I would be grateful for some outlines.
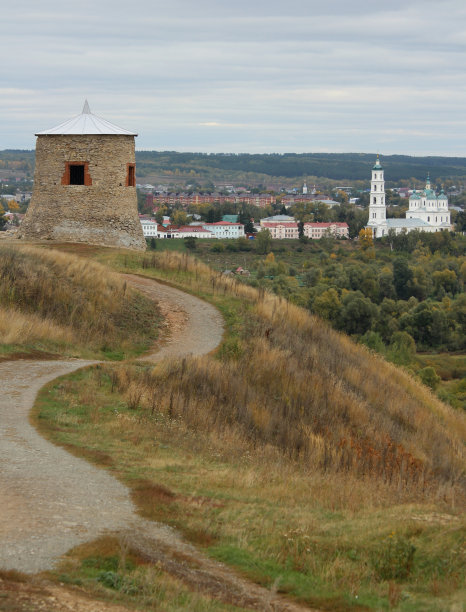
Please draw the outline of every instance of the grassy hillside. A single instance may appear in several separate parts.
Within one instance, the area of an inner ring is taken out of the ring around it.
[[[253,579],[326,610],[366,609],[441,610],[462,600],[465,560],[459,544],[464,531],[460,511],[465,501],[464,457],[465,417],[437,400],[429,391],[404,372],[332,329],[321,320],[281,298],[223,277],[198,261],[174,252],[141,255],[107,250],[99,253],[100,260],[120,270],[137,272],[172,282],[215,303],[222,311],[228,328],[217,355],[163,362],[154,367],[130,364],[78,373],[48,387],[41,396],[35,412],[46,435],[109,467],[133,489],[133,497],[143,515],[172,524],[214,557],[229,563]],[[65,569],[74,580],[84,580],[85,559],[75,558]]]
[[[133,291],[114,273],[99,264],[56,251],[2,243],[0,247],[0,354],[29,353],[47,352],[121,359],[125,354],[133,355],[149,347],[156,337],[159,314],[153,302]]]
[[[158,240],[156,250],[178,250],[183,253],[191,252],[217,271],[234,270],[239,266],[249,270],[250,276],[240,277],[241,281],[259,289],[273,292],[327,320],[333,327],[349,334],[354,340],[365,344],[396,364],[409,367],[411,371],[423,376],[429,367],[435,370],[431,384],[441,399],[456,407],[466,409],[464,351],[466,347],[466,297],[464,292],[466,277],[466,237],[445,232],[435,234],[416,234],[412,232],[402,245],[378,242],[373,249],[363,250],[360,242],[335,240],[328,238],[303,243],[296,240],[275,240],[270,243],[271,254],[259,253],[256,241],[233,240],[219,241],[196,240],[194,252],[187,249],[182,240]],[[427,354],[436,352],[439,356],[428,359]]]

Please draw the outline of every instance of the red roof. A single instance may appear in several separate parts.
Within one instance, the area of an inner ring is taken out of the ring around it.
[[[341,227],[348,227],[347,223],[343,222],[307,222],[303,224],[306,227],[314,227],[316,228],[323,227],[327,228],[332,226]]]
[[[243,224],[239,223],[235,223],[224,221],[218,221],[220,222],[206,223],[202,224],[205,226],[240,226]]]
[[[263,222],[261,227],[269,228],[282,227],[287,228],[291,228],[295,229],[298,228],[298,224],[295,222]]]
[[[206,230],[204,227],[200,226],[183,226],[178,228],[180,232],[203,232],[201,233],[209,232],[209,230]]]

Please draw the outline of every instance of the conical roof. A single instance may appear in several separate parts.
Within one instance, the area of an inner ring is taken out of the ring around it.
[[[63,123],[51,129],[39,132],[35,134],[36,136],[43,135],[94,135],[98,134],[103,135],[124,135],[137,136],[137,134],[119,127],[91,113],[89,105],[86,99],[82,113]]]

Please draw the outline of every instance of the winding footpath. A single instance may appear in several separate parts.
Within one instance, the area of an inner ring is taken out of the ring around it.
[[[0,363],[0,379],[3,385],[0,400],[0,569],[33,573],[52,568],[68,550],[81,543],[92,540],[107,532],[117,533],[135,543],[144,554],[193,587],[226,601],[251,609],[294,610],[302,609],[269,591],[238,577],[226,567],[206,558],[168,527],[139,517],[131,500],[128,489],[108,472],[72,455],[42,438],[29,423],[28,416],[40,388],[49,381],[96,362],[82,360],[38,361],[20,360]],[[145,361],[155,361],[168,357],[206,354],[218,347],[223,333],[223,322],[220,313],[210,304],[181,291],[149,279],[131,275],[124,275],[128,283],[158,302],[170,331],[168,339],[156,353],[144,357]],[[181,552],[184,562],[176,561]]]

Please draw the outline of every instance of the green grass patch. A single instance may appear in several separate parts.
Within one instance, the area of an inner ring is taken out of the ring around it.
[[[112,367],[81,370],[51,383],[42,390],[32,414],[41,431],[53,440],[103,467],[107,467],[131,488],[134,500],[143,516],[166,523],[180,530],[188,540],[201,547],[212,557],[231,566],[258,583],[323,610],[389,610],[389,582],[395,582],[400,591],[397,610],[443,610],[449,602],[459,601],[465,566],[460,546],[462,527],[456,514],[436,511],[433,507],[411,506],[358,513],[345,510],[333,511],[315,499],[309,484],[309,475],[284,473],[270,463],[264,469],[251,458],[228,460],[209,447],[208,438],[192,434],[180,424],[176,425],[163,414],[149,415],[144,409],[132,410],[112,382]],[[103,547],[103,554],[88,550],[78,569],[59,570],[71,583],[89,585],[96,590],[111,591],[124,601],[139,597],[142,569],[136,558],[124,574],[117,567],[118,550]],[[393,531],[406,543],[405,549],[391,552],[388,544]],[[408,571],[403,551],[412,545],[416,549]],[[187,594],[185,609],[193,605]]]

